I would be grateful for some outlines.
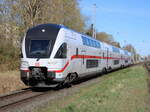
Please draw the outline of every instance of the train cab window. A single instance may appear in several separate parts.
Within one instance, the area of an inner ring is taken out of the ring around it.
[[[51,41],[49,40],[32,40],[30,41],[30,45],[29,52],[30,56],[35,57],[39,56],[38,57],[48,56],[49,49],[51,48]]]
[[[54,58],[67,58],[67,44],[65,43],[63,43],[59,48]]]

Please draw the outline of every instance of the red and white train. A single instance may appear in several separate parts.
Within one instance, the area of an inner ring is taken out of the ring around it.
[[[21,80],[27,85],[35,87],[44,87],[55,86],[59,84],[65,84],[70,83],[78,78],[84,77],[90,75],[102,72],[111,71],[111,70],[121,68],[132,64],[131,53],[126,51],[107,44],[95,39],[83,34],[79,33],[68,28],[62,25],[52,24],[43,24],[32,28],[28,30],[23,40],[22,45],[22,49],[21,68],[20,66],[21,74]]]

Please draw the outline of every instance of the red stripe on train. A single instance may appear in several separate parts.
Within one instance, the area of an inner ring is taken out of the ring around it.
[[[83,55],[73,55],[71,58],[71,60],[76,59],[82,58],[80,59],[84,58],[88,58],[89,60],[89,58],[102,59],[124,59],[126,58],[121,58],[111,57],[107,57],[97,56]],[[48,70],[50,71],[48,72],[53,71],[57,73],[63,72],[67,67],[69,64],[69,60],[62,69],[58,70]]]
[[[69,64],[69,60],[64,67],[60,70],[48,70],[48,72],[54,71],[55,72],[59,73],[64,71]]]

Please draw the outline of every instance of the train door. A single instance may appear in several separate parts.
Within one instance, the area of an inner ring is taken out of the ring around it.
[[[87,69],[86,68],[86,60],[85,56],[86,54],[86,50],[82,49],[81,52],[81,59],[80,63],[81,65],[80,70],[82,73],[82,75],[85,75]]]
[[[101,60],[100,58],[100,63],[99,68],[100,66],[101,70],[106,67],[106,58],[105,60],[106,55],[106,51],[104,50],[102,50],[102,56],[101,54],[102,58]]]
[[[85,57],[85,51],[84,50],[80,50],[82,49],[77,47],[76,46],[75,51],[76,52],[72,53],[76,55],[74,57],[76,58],[72,60],[72,66],[73,72],[77,72],[79,76],[79,77],[83,76],[86,71],[85,68],[85,60],[84,55]]]
[[[110,49],[106,48],[106,58],[107,56],[106,60],[107,58],[106,63],[108,69],[109,63],[109,50]]]
[[[97,71],[101,71],[103,67],[102,62],[103,64],[103,59],[99,58],[101,59],[98,59],[98,66]],[[99,56],[102,57],[103,56],[103,52],[101,51],[99,51]]]
[[[74,50],[74,46],[71,51],[73,53],[70,55],[70,59],[72,72],[77,72],[75,73],[81,74],[80,67],[81,69],[81,65],[80,58],[78,58],[79,56],[79,49],[77,46]]]
[[[121,53],[121,65],[124,65],[123,55]]]

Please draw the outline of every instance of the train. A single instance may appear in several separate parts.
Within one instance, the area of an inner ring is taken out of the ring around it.
[[[87,76],[92,76],[92,75],[101,73],[114,70],[115,69],[127,67],[133,63],[132,58],[132,54],[127,51],[108,44],[95,39],[89,36],[71,29],[63,25],[55,24],[41,24],[29,29],[28,29],[22,41],[21,48],[21,62],[20,69],[21,79],[25,85],[33,87],[54,87],[67,84],[71,84],[74,81],[80,78],[83,78]]]

